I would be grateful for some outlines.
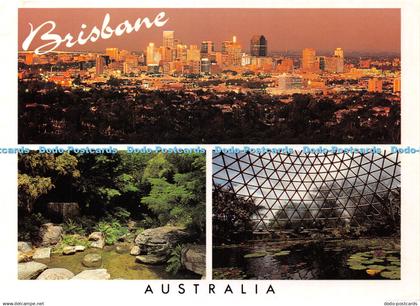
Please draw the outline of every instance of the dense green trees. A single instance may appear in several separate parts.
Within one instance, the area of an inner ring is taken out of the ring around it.
[[[275,97],[262,93],[231,93],[218,94],[201,90],[195,92],[173,91],[147,91],[131,88],[124,90],[120,87],[102,88],[93,86],[89,91],[75,89],[67,92],[53,84],[34,81],[19,84],[19,142],[24,143],[269,143],[400,143],[400,103],[397,98],[387,95],[362,92],[347,92],[328,97],[296,94],[289,101],[289,97]],[[378,106],[391,107],[389,115],[378,115],[371,109]]]
[[[100,226],[106,227],[112,220],[109,216],[115,217],[118,222],[126,221],[128,216],[140,221],[147,220],[148,224],[157,226],[161,225],[172,224],[191,227],[199,233],[204,232],[205,225],[205,154],[165,154],[161,153],[139,154],[130,154],[122,151],[115,154],[43,154],[33,151],[27,154],[20,154],[19,159],[18,189],[19,198],[20,218],[28,215],[32,212],[42,212],[46,203],[52,201],[66,202],[71,201],[79,203],[83,215],[99,220],[101,217],[106,222]]]

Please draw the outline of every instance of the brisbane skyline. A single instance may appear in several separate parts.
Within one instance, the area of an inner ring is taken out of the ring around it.
[[[118,37],[114,36],[109,39],[70,48],[59,48],[58,51],[101,51],[108,47],[115,47],[132,51],[144,51],[149,42],[161,45],[163,31],[175,31],[175,38],[186,44],[198,44],[207,40],[214,41],[216,50],[220,50],[222,41],[231,40],[234,34],[244,50],[249,51],[250,38],[256,34],[264,35],[267,39],[269,52],[280,51],[298,51],[305,48],[310,47],[323,52],[330,52],[339,46],[347,52],[387,53],[400,53],[400,9],[394,9],[172,9],[159,8],[155,9],[136,8],[132,9],[53,9],[19,9],[18,43],[20,50],[23,41],[28,35],[30,31],[29,23],[36,27],[49,20],[56,22],[56,28],[50,33],[56,33],[64,37],[67,32],[78,36],[81,24],[87,24],[86,32],[95,26],[100,28],[104,17],[108,12],[111,16],[110,24],[111,28],[127,20],[132,23],[138,18],[143,18],[147,17],[153,20],[154,16],[160,12],[165,12],[168,21],[162,28],[142,28],[138,31]],[[41,42],[38,36],[33,41],[33,47]]]

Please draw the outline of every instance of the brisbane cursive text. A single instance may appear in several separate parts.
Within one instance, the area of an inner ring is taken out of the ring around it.
[[[152,26],[161,27],[165,25],[169,19],[166,17],[165,12],[159,12],[152,21],[148,17],[142,18],[138,18],[132,25],[127,19],[113,28],[109,24],[111,18],[109,12],[105,15],[100,30],[96,25],[91,29],[89,35],[87,31],[87,24],[81,24],[81,30],[77,36],[68,33],[63,37],[53,32],[56,27],[56,23],[50,20],[43,23],[36,28],[29,22],[30,32],[22,44],[22,49],[26,51],[30,48],[34,38],[38,36],[41,41],[46,43],[33,49],[35,54],[41,55],[52,51],[59,47],[62,44],[69,48],[77,44],[82,45],[88,42],[95,42],[100,38],[105,40],[111,38],[113,35],[120,36],[126,33],[128,34],[134,31],[137,32],[143,26],[148,29],[152,27]]]

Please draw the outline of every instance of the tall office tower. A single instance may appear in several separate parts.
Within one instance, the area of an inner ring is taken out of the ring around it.
[[[111,60],[119,61],[119,49],[117,48],[106,48],[106,53],[107,57],[108,55]]]
[[[251,56],[262,57],[268,56],[267,55],[267,42],[266,38],[262,35],[254,35],[251,39],[250,46],[250,50]]]
[[[227,66],[239,66],[241,65],[242,55],[241,45],[237,42],[236,36],[233,36],[232,41],[224,41],[222,44],[222,52],[225,56],[225,60],[223,64]]]
[[[172,48],[170,49],[174,48],[174,31],[163,31],[163,47]]]
[[[342,48],[336,48],[334,52],[334,56],[342,58],[344,58],[344,52]]]
[[[382,91],[382,80],[381,80],[377,78],[370,78],[368,82],[368,91],[371,92],[376,92],[381,93]]]
[[[176,44],[176,58],[178,61],[185,62],[187,61],[187,49],[188,49],[187,45],[182,44],[178,44],[177,46]]]
[[[214,42],[210,41],[203,41],[201,44],[201,48],[200,52],[203,54],[207,54],[211,53],[215,51],[214,46]]]
[[[207,58],[202,58],[200,63],[201,65],[200,69],[201,73],[206,74],[210,74],[211,72],[211,61]]]
[[[96,60],[96,75],[100,75],[103,74],[104,70],[105,60],[103,56],[99,55],[97,55]]]
[[[198,45],[190,45],[190,47],[187,51],[187,61],[200,61],[200,51],[197,46]]]
[[[302,64],[301,68],[305,71],[312,72],[317,70],[316,67],[317,66],[316,53],[315,49],[311,48],[304,48],[302,52]]]
[[[146,55],[146,64],[149,65],[156,64],[155,59],[155,54],[156,52],[154,43],[150,42],[147,48]]]

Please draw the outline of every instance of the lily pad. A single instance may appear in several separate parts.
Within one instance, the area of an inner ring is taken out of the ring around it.
[[[263,252],[255,252],[257,253],[252,253],[244,255],[244,258],[256,258],[263,257],[267,255],[267,253]]]
[[[380,275],[385,278],[392,279],[400,279],[400,271],[394,270],[396,271],[385,271],[381,272],[381,274]]]
[[[369,269],[379,270],[381,271],[386,269],[386,267],[381,265],[370,265],[366,267]]]
[[[355,270],[365,270],[366,268],[366,266],[362,265],[352,265],[351,264],[350,269]]]
[[[386,260],[391,261],[400,261],[400,259],[394,256],[390,256],[386,258],[388,259]]]
[[[401,265],[400,261],[391,261],[390,264],[396,266],[400,266]]]
[[[373,276],[378,274],[382,271],[381,270],[377,269],[367,269],[366,272],[367,274]]]
[[[387,265],[386,270],[393,271],[399,271],[400,269],[400,267],[399,266],[395,266],[391,265],[392,266],[388,266]]]
[[[384,262],[384,260],[380,258],[373,258],[371,261],[374,263],[380,263]]]
[[[285,251],[281,251],[274,254],[272,255],[275,256],[282,256],[289,255],[290,253],[290,251],[286,250]]]
[[[372,260],[361,260],[363,261],[359,261],[363,264],[370,265],[371,264],[373,264],[378,261]]]
[[[267,251],[265,252],[274,253],[279,252],[283,250],[279,248],[269,248],[265,250]]]

